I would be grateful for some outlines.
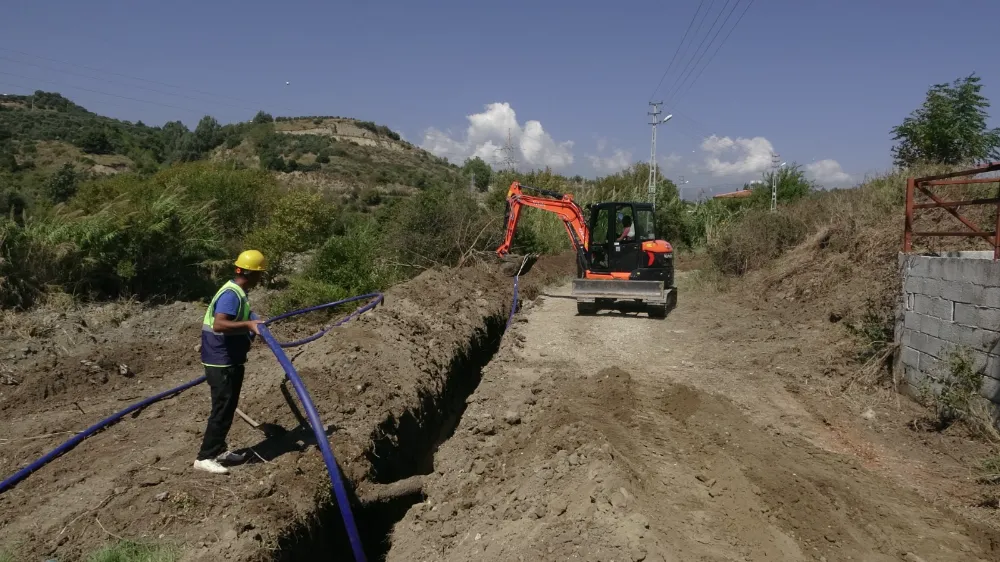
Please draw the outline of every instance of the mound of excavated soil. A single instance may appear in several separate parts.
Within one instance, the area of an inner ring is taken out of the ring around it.
[[[434,474],[425,479],[426,501],[414,506],[393,530],[389,561],[570,560],[661,561],[744,560],[984,561],[997,559],[1000,534],[951,510],[946,502],[929,502],[912,488],[868,468],[858,456],[843,453],[848,426],[834,427],[794,384],[822,365],[796,348],[796,333],[818,331],[822,328],[772,326],[740,306],[717,297],[681,294],[679,307],[664,321],[614,313],[577,317],[572,300],[544,297],[506,334],[500,351],[488,366],[453,437],[439,448],[434,458]],[[791,363],[802,371],[791,376],[783,368]],[[833,411],[845,405],[837,401],[826,406]]]
[[[183,548],[185,560],[264,560],[279,555],[304,560],[321,551],[350,557],[339,520],[324,521],[331,512],[329,479],[295,394],[269,350],[261,344],[252,351],[239,407],[265,427],[258,431],[237,418],[229,437],[231,448],[248,447],[251,459],[225,477],[191,470],[208,412],[208,389],[204,384],[133,414],[46,465],[0,497],[0,549],[20,559],[75,559],[117,537],[173,543]],[[386,482],[431,470],[429,452],[439,437],[427,435],[454,420],[455,401],[460,402],[499,341],[512,297],[511,279],[478,268],[427,272],[386,292],[385,304],[314,342],[288,351],[323,418],[335,454],[352,489],[365,482]],[[0,472],[4,478],[86,427],[132,403],[203,375],[196,350],[203,307],[192,302],[150,309],[112,305],[44,317],[8,317],[0,346],[0,373],[14,377],[0,387],[0,414],[5,428],[0,445]],[[521,285],[529,292],[561,275],[573,273],[571,259],[541,260]],[[282,340],[290,339],[312,321],[305,318],[272,329]],[[364,529],[369,550],[380,548],[374,519]],[[309,536],[318,524],[327,524],[320,536]]]

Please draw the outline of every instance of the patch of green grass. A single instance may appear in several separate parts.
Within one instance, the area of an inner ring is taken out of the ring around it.
[[[159,544],[145,543],[124,540],[115,544],[107,546],[90,555],[85,561],[90,562],[175,562],[180,559],[180,554],[174,547]]]

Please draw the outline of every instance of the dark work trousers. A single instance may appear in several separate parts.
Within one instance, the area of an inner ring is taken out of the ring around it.
[[[205,367],[205,372],[211,395],[211,409],[201,447],[197,457],[198,460],[212,459],[225,452],[227,447],[226,439],[234,418],[244,377],[245,365],[224,367]]]

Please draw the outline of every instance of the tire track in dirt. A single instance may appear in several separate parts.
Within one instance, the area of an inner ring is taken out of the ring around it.
[[[786,386],[765,361],[767,352],[779,353],[788,344],[779,340],[757,344],[750,354],[742,341],[723,339],[742,318],[703,296],[681,297],[679,308],[663,321],[611,313],[579,318],[565,285],[520,317],[485,373],[453,438],[438,448],[434,474],[425,486],[428,501],[413,507],[394,529],[388,560],[665,560],[835,560],[896,561],[908,553],[926,561],[997,559],[998,534],[921,498],[917,493],[866,469],[857,458],[837,453],[837,439]]]

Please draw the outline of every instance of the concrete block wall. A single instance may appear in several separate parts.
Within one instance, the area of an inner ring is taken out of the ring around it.
[[[902,291],[895,333],[896,342],[901,346],[897,364],[910,393],[915,394],[926,384],[936,391],[949,374],[949,353],[963,347],[971,351],[977,367],[983,369],[984,376],[981,394],[1000,406],[1000,261],[993,262],[993,251],[985,252],[959,252],[937,255],[900,254],[899,261],[902,278]]]

